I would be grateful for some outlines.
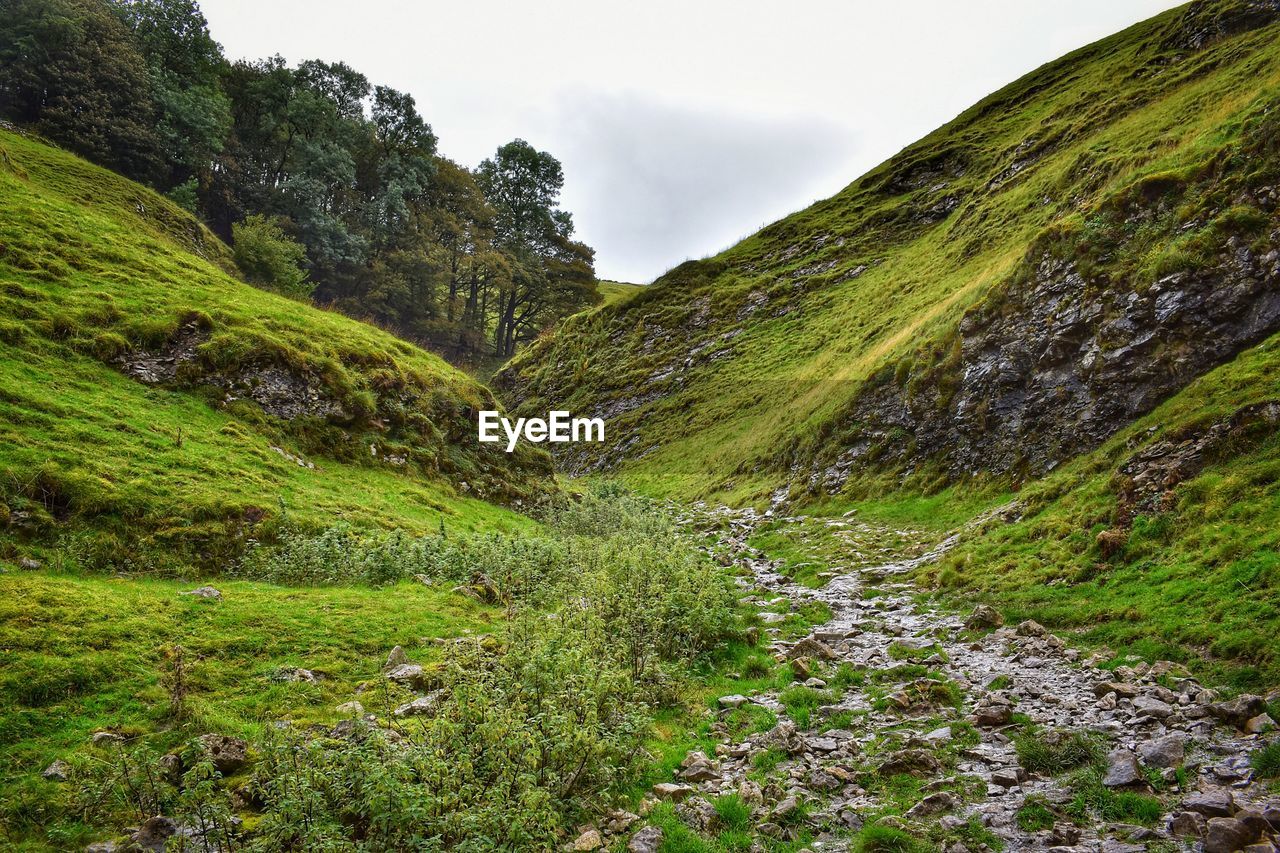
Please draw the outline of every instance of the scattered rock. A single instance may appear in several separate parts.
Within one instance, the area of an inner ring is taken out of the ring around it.
[[[1215,817],[1208,820],[1203,846],[1203,853],[1234,853],[1256,839],[1257,835],[1241,821],[1228,817]]]
[[[132,843],[143,850],[155,853],[163,853],[170,837],[178,833],[178,825],[173,819],[163,816],[153,816],[143,823],[131,836]]]
[[[347,716],[362,716],[365,711],[364,706],[358,701],[353,700],[338,705],[335,710],[339,714]]]
[[[906,749],[891,754],[888,759],[879,766],[877,772],[883,776],[892,776],[902,774],[920,775],[939,771],[941,766],[938,760],[929,752],[918,749]]]
[[[215,767],[222,776],[232,775],[244,767],[248,760],[248,743],[240,738],[210,733],[199,736],[198,740],[208,753]]]
[[[1156,740],[1143,743],[1138,747],[1143,763],[1150,767],[1163,768],[1175,768],[1181,766],[1185,758],[1186,736],[1179,734],[1170,734]]]
[[[46,780],[58,782],[66,782],[71,769],[70,765],[62,759],[56,759],[42,771],[41,776]]]
[[[1236,698],[1228,701],[1211,704],[1208,708],[1209,713],[1218,719],[1241,730],[1254,718],[1266,711],[1266,702],[1263,697],[1251,694],[1242,694]]]
[[[658,783],[653,786],[652,791],[655,796],[661,800],[668,800],[676,803],[680,803],[696,792],[691,785],[671,783]]]
[[[785,823],[788,822],[793,816],[799,812],[801,805],[798,798],[794,794],[784,798],[776,804],[769,814],[772,821]]]
[[[600,832],[595,829],[588,829],[581,834],[572,844],[570,848],[573,851],[594,851],[604,847],[604,841]]]
[[[42,567],[42,561],[28,557],[22,557],[19,561],[20,567],[27,570],[35,570]]]
[[[656,826],[650,825],[642,828],[635,833],[628,842],[627,849],[628,853],[658,853],[664,838],[663,830]]]
[[[723,696],[717,700],[719,707],[727,709],[736,709],[750,702],[749,698],[745,696],[734,694],[735,695]]]
[[[1004,625],[1004,618],[998,611],[987,605],[978,605],[966,620],[964,624],[965,628],[971,630],[979,630],[999,628]]]
[[[1205,792],[1194,794],[1184,799],[1182,804],[1184,809],[1201,814],[1206,817],[1229,817],[1235,812],[1234,797],[1229,791],[1221,790],[1213,790]]]
[[[126,739],[122,736],[114,732],[104,731],[92,733],[91,742],[94,746],[106,746],[123,743]]]
[[[1169,717],[1173,712],[1173,708],[1168,704],[1156,698],[1143,696],[1139,696],[1131,700],[1135,711],[1140,715],[1161,719]]]
[[[204,600],[221,601],[223,597],[221,592],[212,586],[202,586],[193,590],[180,592],[179,595],[192,596]]]
[[[1134,755],[1126,749],[1121,748],[1113,751],[1108,758],[1108,768],[1102,784],[1108,787],[1125,787],[1136,786],[1141,784],[1145,785],[1146,781]]]

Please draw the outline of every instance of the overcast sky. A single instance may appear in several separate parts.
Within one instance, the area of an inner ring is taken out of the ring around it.
[[[404,0],[201,0],[213,34],[233,60],[281,53],[291,64],[309,58],[345,61],[377,83],[410,92],[438,136],[442,154],[472,167],[503,143],[519,136],[560,158],[567,174],[562,204],[574,214],[579,237],[596,249],[599,276],[643,283],[685,259],[714,253],[772,221],[827,195],[996,89],[1055,57],[1173,6],[1165,0],[891,0],[712,0],[604,0],[415,2]]]

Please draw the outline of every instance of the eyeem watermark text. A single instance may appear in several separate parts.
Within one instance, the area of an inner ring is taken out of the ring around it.
[[[481,443],[495,443],[503,440],[499,428],[506,434],[506,452],[512,452],[521,436],[533,443],[548,441],[557,443],[586,441],[604,442],[604,422],[602,418],[572,418],[569,411],[551,410],[547,419],[537,418],[518,418],[514,423],[492,410],[480,410],[479,415],[478,438]]]

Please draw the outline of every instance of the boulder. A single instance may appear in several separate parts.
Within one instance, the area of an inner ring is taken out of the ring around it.
[[[835,651],[826,644],[812,637],[807,637],[794,645],[787,653],[788,658],[792,660],[802,657],[813,658],[824,661],[833,661],[838,657]]]
[[[437,702],[435,696],[418,697],[407,703],[401,705],[393,711],[393,715],[401,718],[415,716],[428,716],[434,712]]]
[[[1113,751],[1108,758],[1108,768],[1102,784],[1108,787],[1128,787],[1147,783],[1142,773],[1137,761],[1133,754],[1126,749],[1121,748]]]
[[[1263,697],[1251,694],[1242,694],[1234,699],[1209,705],[1208,710],[1211,715],[1225,723],[1242,729],[1254,718],[1265,712],[1267,703]]]
[[[1203,844],[1203,853],[1234,853],[1255,840],[1258,836],[1242,822],[1234,818],[1226,817],[1215,817],[1208,821]]]
[[[1185,758],[1186,736],[1179,734],[1170,734],[1156,740],[1144,743],[1139,746],[1139,750],[1143,763],[1150,767],[1161,768],[1175,768],[1181,765]]]
[[[66,782],[71,769],[69,764],[62,759],[56,759],[42,771],[41,775],[45,780],[59,782]]]
[[[155,853],[163,853],[170,838],[178,833],[178,825],[173,819],[163,816],[153,816],[144,822],[130,837],[132,844],[144,851],[151,851]]]
[[[686,784],[666,783],[658,783],[653,786],[652,791],[655,796],[661,800],[668,800],[677,803],[682,802],[694,793],[695,789],[691,786]]]
[[[699,832],[711,832],[717,824],[719,817],[714,805],[704,797],[698,796],[693,796],[677,806],[676,811],[677,817],[689,827]]]
[[[658,853],[664,838],[663,830],[656,826],[650,825],[642,828],[635,833],[628,842],[627,849],[628,853]]]
[[[778,802],[773,808],[770,813],[770,819],[776,823],[786,823],[800,812],[801,804],[799,799],[793,795],[789,795]]]
[[[221,592],[212,586],[202,586],[193,590],[180,592],[179,595],[190,596],[204,600],[221,601],[223,597]]]
[[[593,851],[598,850],[604,847],[604,842],[603,838],[598,830],[591,828],[581,833],[578,837],[572,844],[570,848],[573,851]]]
[[[1026,620],[1018,624],[1016,631],[1016,635],[1023,637],[1043,637],[1048,633],[1046,628],[1034,620]]]
[[[677,776],[681,781],[692,782],[705,782],[719,777],[719,769],[717,764],[712,761],[701,751],[695,751],[688,754],[681,764]]]
[[[981,630],[999,628],[1004,624],[1004,618],[998,611],[987,605],[977,605],[964,623],[965,628],[971,630]]]
[[[1204,815],[1193,811],[1183,811],[1173,815],[1169,822],[1168,828],[1171,835],[1178,837],[1199,838],[1203,836],[1207,825],[1207,820]]]
[[[243,768],[248,762],[248,744],[244,739],[218,734],[210,733],[202,735],[197,739],[208,754],[218,772],[225,776],[233,774]]]
[[[1134,685],[1122,682],[1112,681],[1106,681],[1098,683],[1094,686],[1093,691],[1095,697],[1101,698],[1108,693],[1115,693],[1118,697],[1131,699],[1139,694],[1139,688]]]
[[[942,791],[927,796],[909,809],[906,813],[908,817],[924,817],[931,816],[954,810],[960,805],[959,799],[952,792]]]
[[[421,690],[426,688],[426,678],[424,669],[420,664],[407,663],[393,667],[386,672],[386,678],[396,683],[414,690]]]
[[[1230,817],[1235,811],[1234,798],[1230,791],[1222,790],[1212,790],[1194,794],[1185,798],[1182,804],[1183,808],[1210,818],[1215,817]]]
[[[389,654],[383,667],[384,672],[409,663],[409,659],[402,646],[396,645]]]
[[[1168,704],[1156,698],[1145,696],[1137,696],[1132,701],[1135,712],[1140,715],[1160,719],[1168,718],[1173,712],[1173,708]]]

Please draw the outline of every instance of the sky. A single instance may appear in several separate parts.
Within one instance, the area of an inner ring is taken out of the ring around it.
[[[788,0],[631,0],[455,0],[450,3],[398,0],[200,0],[212,33],[232,60],[282,54],[291,64],[305,59],[344,60],[372,81],[411,93],[438,137],[441,154],[473,167],[503,143],[520,137],[561,159],[566,176],[561,205],[573,213],[578,238],[595,248],[599,277],[645,283],[686,259],[712,255],[771,222],[838,191],[860,175],[1005,84],[1052,59],[1178,4],[1164,0]]]

